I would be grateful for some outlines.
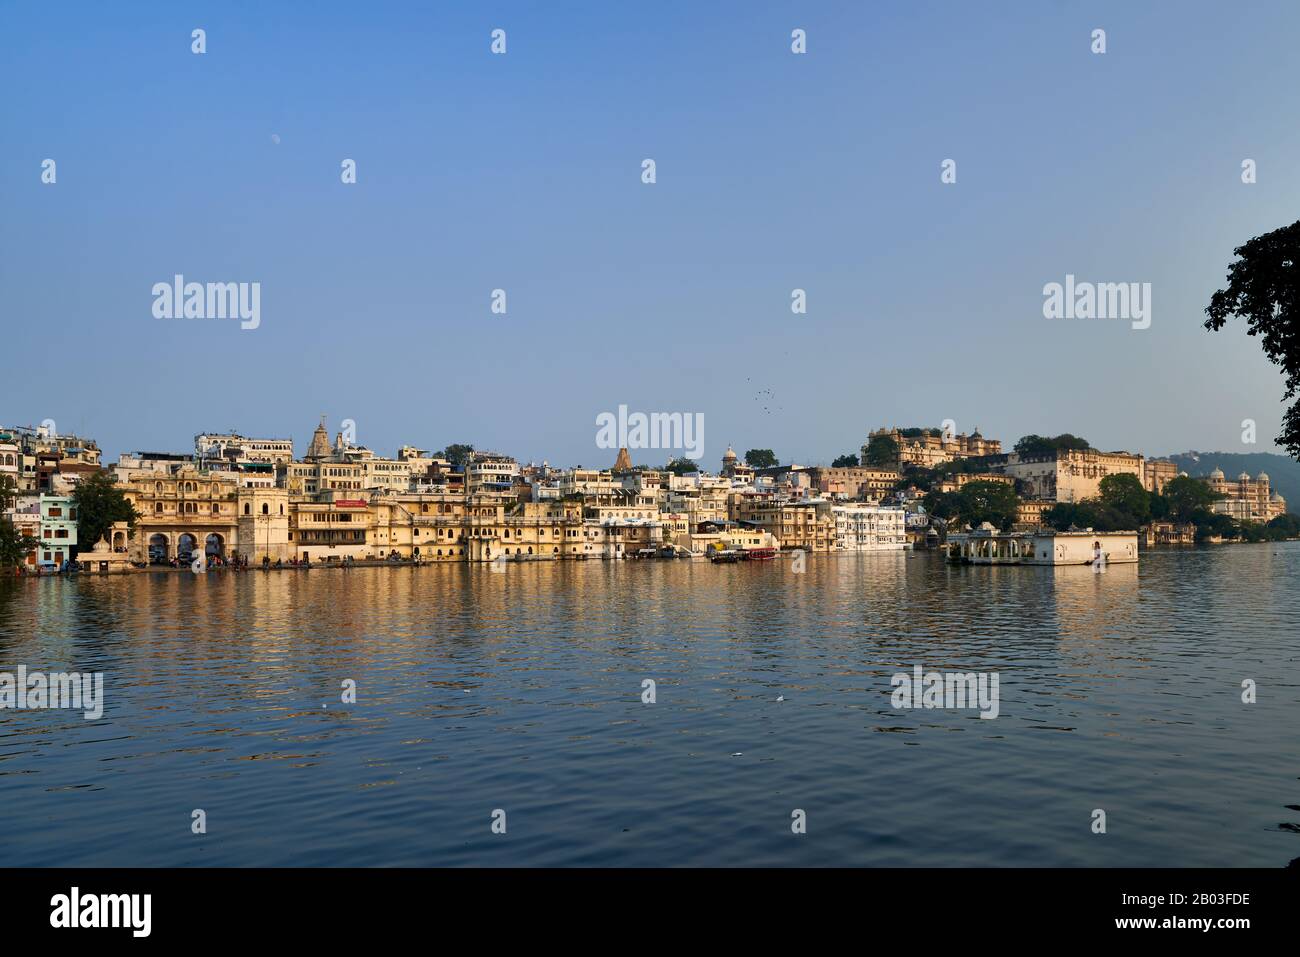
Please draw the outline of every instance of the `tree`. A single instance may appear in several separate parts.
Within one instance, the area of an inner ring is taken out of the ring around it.
[[[87,475],[77,486],[72,497],[77,510],[78,540],[81,548],[91,548],[101,537],[105,537],[114,522],[125,521],[132,529],[138,514],[112,476],[104,470]]]
[[[859,463],[859,458],[857,454],[849,453],[838,457],[833,460],[831,468],[847,468],[858,467]]]
[[[0,518],[0,568],[10,568],[22,564],[28,555],[41,544],[36,538],[20,533],[15,525],[8,518]]]
[[[469,444],[450,444],[443,450],[435,454],[434,458],[443,458],[457,466],[462,466],[469,462],[475,448]]]
[[[749,449],[744,456],[744,460],[748,466],[756,469],[772,467],[778,465],[779,461],[771,449]]]
[[[1136,530],[1137,526],[1132,516],[1104,503],[1097,499],[1088,499],[1075,503],[1058,503],[1043,511],[1042,519],[1045,524],[1059,531],[1065,531],[1072,527],[1079,528],[1090,528],[1099,532]]]
[[[1103,505],[1113,509],[1132,520],[1129,527],[1135,529],[1147,523],[1151,514],[1151,496],[1136,475],[1125,473],[1104,476],[1100,482],[1100,500]]]
[[[1018,500],[1013,488],[1007,483],[984,480],[977,480],[968,483],[956,492],[948,493],[933,491],[924,496],[923,503],[928,513],[944,519],[977,525],[986,521],[1000,529],[1009,529],[1016,520]]]
[[[15,481],[10,475],[0,475],[0,510],[8,509],[12,507],[17,497],[17,486]]]
[[[662,470],[671,472],[679,476],[700,470],[697,463],[690,459],[685,457],[679,457],[670,460]]]
[[[1264,352],[1271,362],[1281,367],[1286,375],[1284,401],[1295,398],[1300,388],[1300,226],[1298,222],[1254,238],[1233,250],[1237,260],[1229,265],[1227,275],[1228,286],[1213,293],[1206,311],[1205,329],[1219,331],[1230,317],[1243,317],[1247,323],[1247,335],[1261,337]],[[1300,459],[1300,400],[1285,412],[1281,433],[1275,440],[1294,457]]]
[[[900,451],[899,446],[892,436],[882,434],[873,436],[862,450],[862,462],[864,466],[884,469],[897,467],[899,460]]]
[[[966,483],[956,494],[960,500],[963,518],[974,526],[986,521],[1001,529],[1009,529],[1017,518],[1018,498],[1013,487],[1007,483],[985,480],[976,480]]]
[[[1047,437],[1031,434],[1023,437],[1014,445],[1014,451],[1024,458],[1041,458],[1054,456],[1057,452],[1065,450],[1086,450],[1092,448],[1088,440],[1067,433],[1052,437]]]
[[[1166,483],[1162,492],[1164,506],[1160,511],[1176,522],[1187,522],[1192,521],[1208,512],[1213,503],[1218,497],[1204,481],[1186,476],[1178,476]]]

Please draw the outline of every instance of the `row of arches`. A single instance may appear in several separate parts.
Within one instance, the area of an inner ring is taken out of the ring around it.
[[[180,558],[193,555],[198,550],[199,542],[198,537],[190,533],[182,533],[176,537],[175,549],[173,553],[170,537],[163,533],[154,533],[148,540],[149,559],[151,563],[167,563],[174,557]],[[209,533],[203,543],[203,551],[206,556],[226,557],[226,544],[224,536],[218,533]]]

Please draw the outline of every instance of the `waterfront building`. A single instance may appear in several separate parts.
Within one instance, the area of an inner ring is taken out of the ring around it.
[[[1014,524],[1015,531],[1034,530],[1044,526],[1043,513],[1057,503],[1053,500],[1035,499],[1020,499],[1017,503],[1016,518]]]
[[[40,562],[58,565],[73,558],[77,547],[77,508],[71,496],[57,494],[41,493],[39,499],[39,512],[40,516],[39,535],[40,545],[38,550]]]
[[[238,538],[237,482],[228,475],[186,466],[168,474],[139,475],[127,481],[123,488],[124,497],[136,509],[137,517],[130,543],[132,560],[140,562],[166,562],[173,558],[183,559],[195,554],[226,557],[235,548]]]
[[[362,498],[345,498],[332,493],[323,493],[313,500],[293,502],[289,509],[288,540],[294,555],[300,561],[332,562],[370,558],[371,548],[369,534],[372,522],[368,499]]]
[[[1175,523],[1171,521],[1151,521],[1141,532],[1141,542],[1144,547],[1149,547],[1167,545],[1195,545],[1196,526],[1192,523]]]
[[[1093,563],[1096,545],[1100,545],[1106,564],[1125,564],[1138,562],[1138,534],[1134,532],[1096,532],[1092,530],[1021,532],[1002,533],[986,522],[968,534],[949,536],[948,559],[973,564],[1045,565],[1087,565]]]
[[[757,496],[748,496],[735,503],[734,519],[742,524],[771,532],[778,540],[782,549],[799,549],[812,552],[827,552],[836,546],[836,527],[830,500],[781,500]]]
[[[1280,495],[1272,492],[1270,486],[1270,476],[1262,472],[1253,479],[1244,471],[1234,480],[1228,480],[1222,471],[1216,468],[1203,479],[1211,491],[1220,497],[1210,506],[1215,513],[1227,515],[1238,522],[1266,523],[1286,512],[1286,502]]]
[[[288,490],[280,487],[240,487],[236,493],[236,511],[237,515],[235,544],[239,556],[251,565],[260,565],[264,558],[273,563],[277,561],[289,562],[296,555],[289,532],[292,507]]]
[[[840,550],[865,551],[902,550],[908,543],[906,512],[901,507],[853,503],[833,505],[830,510],[834,518],[835,536],[835,547]]]

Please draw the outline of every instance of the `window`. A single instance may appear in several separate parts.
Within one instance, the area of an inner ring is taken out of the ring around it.
[[[262,503],[262,514],[265,515],[269,514],[269,507],[267,503]]]

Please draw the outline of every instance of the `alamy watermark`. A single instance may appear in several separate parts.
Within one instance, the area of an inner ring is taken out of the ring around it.
[[[0,709],[68,709],[83,710],[85,720],[99,719],[103,713],[103,673],[56,672],[46,673],[37,671],[29,672],[25,665],[19,665],[16,673],[0,672]]]
[[[617,413],[602,412],[596,416],[596,446],[602,449],[682,449],[688,458],[698,459],[703,455],[704,435],[704,413],[676,412],[628,412],[627,405],[619,405]]]
[[[897,673],[890,679],[894,690],[891,696],[891,704],[896,709],[979,709],[981,719],[997,718],[1000,710],[999,695],[999,675],[995,672],[925,672],[920,664],[914,666],[912,673]]]
[[[1067,274],[1064,284],[1055,282],[1048,283],[1043,288],[1044,303],[1043,314],[1047,319],[1111,319],[1130,320],[1133,329],[1147,329],[1151,323],[1151,283],[1126,282],[1108,283],[1076,282],[1074,274]]]
[[[260,324],[260,282],[212,282],[206,283],[186,282],[182,274],[176,274],[172,283],[160,282],[154,284],[151,291],[154,298],[152,310],[155,319],[241,319],[241,329],[257,329]]]

